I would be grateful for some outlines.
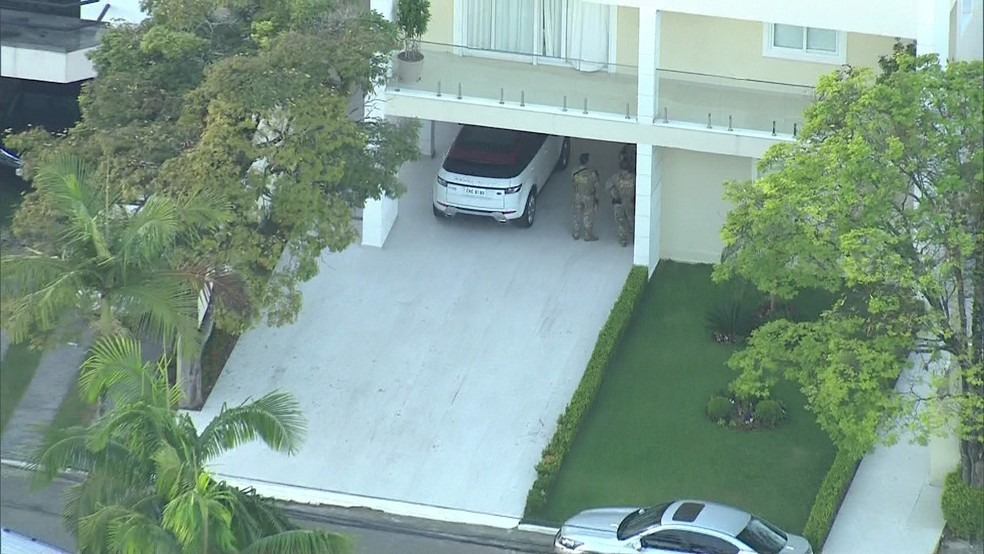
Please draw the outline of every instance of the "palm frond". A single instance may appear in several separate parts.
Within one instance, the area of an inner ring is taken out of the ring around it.
[[[125,265],[144,265],[150,262],[159,261],[160,257],[174,246],[182,230],[182,223],[177,205],[170,199],[161,195],[151,195],[138,211],[130,217],[122,231],[120,239],[121,252]]]
[[[112,552],[123,554],[182,554],[183,550],[173,535],[161,527],[160,523],[142,513],[131,513],[124,516],[117,517],[110,525],[108,536],[108,545]]]
[[[220,412],[205,428],[199,436],[198,449],[202,460],[207,461],[225,451],[258,438],[276,451],[294,454],[298,452],[306,431],[306,422],[299,404],[289,393],[274,391],[252,402],[231,408],[224,405]]]
[[[258,494],[251,488],[243,490],[232,486],[223,481],[217,486],[225,487],[234,501],[230,507],[233,512],[232,529],[238,544],[248,545],[262,537],[298,528],[288,518],[284,511],[271,499]]]
[[[197,315],[198,303],[198,292],[187,283],[168,275],[145,275],[118,288],[111,293],[111,301],[127,319],[135,321],[136,330],[143,335],[160,340],[166,345],[173,345],[180,339],[196,352],[201,346],[201,339],[199,335]]]
[[[4,274],[0,282],[0,299],[4,306],[4,328],[15,342],[21,342],[36,326],[43,330],[51,329],[64,313],[74,311],[79,308],[79,290],[85,287],[85,277],[76,265],[52,257],[39,255],[4,256],[0,261]]]
[[[209,475],[203,471],[199,476],[196,486],[169,501],[163,511],[163,528],[174,534],[178,541],[187,551],[204,552],[216,549],[221,552],[232,551],[235,546],[231,528],[232,512],[226,507],[230,499],[225,491],[215,486]]]
[[[299,529],[279,533],[261,538],[241,549],[238,554],[266,554],[275,552],[279,553],[304,554],[347,554],[353,552],[353,543],[349,537],[340,534],[319,530]]]
[[[80,369],[79,384],[80,394],[90,402],[95,402],[103,391],[107,392],[117,406],[142,402],[159,407],[171,407],[167,378],[167,360],[163,357],[155,366],[143,359],[140,341],[122,334],[97,338]]]
[[[91,171],[87,163],[73,156],[60,156],[40,168],[34,182],[37,189],[55,208],[63,216],[70,221],[65,238],[68,243],[83,243],[92,246],[101,259],[110,257],[108,239],[99,224],[110,216],[109,209],[117,205],[118,197],[110,195],[107,187],[98,185],[91,179]]]
[[[145,375],[149,374],[148,365],[142,359],[140,343],[132,338],[120,335],[98,337],[80,367],[79,384],[80,393],[90,403],[97,401],[101,394],[122,382],[131,386],[127,388],[143,388]]]
[[[120,505],[103,505],[93,513],[80,518],[78,522],[77,545],[80,552],[107,552],[111,527],[117,518],[126,517],[131,511],[125,507]]]
[[[60,472],[70,469],[87,470],[95,465],[97,457],[95,452],[88,445],[89,436],[88,429],[83,427],[71,427],[48,433],[43,437],[41,445],[32,457],[31,467],[36,470],[32,474],[32,481],[36,486],[49,484]]]

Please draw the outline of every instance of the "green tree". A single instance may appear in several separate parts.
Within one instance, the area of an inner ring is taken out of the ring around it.
[[[91,57],[100,76],[85,86],[80,102],[82,121],[63,135],[53,136],[37,128],[5,139],[23,154],[27,178],[45,158],[67,150],[94,164],[100,174],[119,184],[127,200],[158,192],[182,195],[205,189],[230,201],[233,216],[217,231],[196,246],[200,259],[209,259],[243,279],[248,300],[245,314],[217,309],[217,325],[230,332],[237,332],[264,313],[273,325],[293,321],[301,304],[298,284],[315,276],[322,250],[341,251],[357,238],[352,212],[371,198],[402,193],[395,170],[417,155],[414,125],[362,119],[360,97],[385,79],[390,52],[399,45],[397,28],[378,14],[359,12],[353,0],[300,0],[291,2],[202,0],[156,0],[144,2],[150,17],[140,24],[110,28]],[[43,232],[44,198],[29,194],[17,216],[16,233]]]
[[[80,371],[80,393],[90,399],[108,389],[116,408],[90,426],[69,428],[51,433],[36,457],[37,484],[49,483],[59,472],[69,469],[85,471],[85,478],[66,492],[64,520],[84,554],[147,552],[186,554],[225,554],[238,553],[331,554],[351,551],[348,538],[334,533],[300,529],[291,523],[277,504],[249,489],[243,490],[216,480],[205,466],[224,452],[258,439],[279,453],[295,454],[302,444],[306,422],[296,402],[286,393],[274,392],[249,403],[224,409],[199,432],[188,415],[175,412],[180,391],[167,385],[167,364],[164,358],[156,366],[144,361],[138,342],[123,336],[98,338]]]
[[[34,179],[36,206],[43,206],[44,232],[23,234],[28,238],[28,251],[2,257],[3,278],[0,282],[3,326],[17,342],[57,327],[67,319],[82,317],[92,321],[98,335],[107,336],[123,332],[159,341],[165,348],[182,350],[182,354],[197,352],[201,347],[198,319],[199,296],[204,286],[224,281],[209,264],[181,257],[181,251],[216,230],[227,218],[227,208],[210,194],[198,193],[178,199],[155,193],[132,204],[124,201],[118,186],[99,178],[86,163],[69,156],[55,158],[40,168]]]
[[[816,322],[775,321],[761,327],[729,363],[742,372],[732,386],[745,395],[761,395],[780,377],[798,381],[819,421],[840,447],[862,454],[877,443],[897,440],[899,429],[914,430],[922,440],[954,423],[960,438],[964,482],[984,487],[984,165],[984,65],[980,62],[950,62],[944,69],[933,56],[913,57],[910,48],[899,47],[880,76],[869,69],[846,69],[819,79],[816,102],[805,112],[807,121],[797,142],[773,146],[759,163],[763,176],[753,182],[727,183],[725,197],[737,206],[728,216],[721,236],[732,252],[715,271],[719,279],[737,273],[764,291],[788,297],[808,287],[823,287],[839,295],[833,307]],[[892,392],[904,364],[915,362],[910,352],[925,356],[925,366],[949,368],[954,383],[927,377],[938,390]]]

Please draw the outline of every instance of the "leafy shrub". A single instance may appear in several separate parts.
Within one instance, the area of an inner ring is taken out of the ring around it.
[[[821,552],[822,547],[829,533],[837,513],[853,479],[861,459],[844,451],[838,451],[832,464],[821,484],[804,528],[804,535],[812,546],[815,552]]]
[[[753,311],[742,300],[730,300],[729,302],[717,306],[708,311],[705,317],[707,327],[715,341],[721,343],[735,343],[748,337],[755,328],[756,317]]]
[[[714,422],[727,421],[730,417],[732,412],[733,406],[730,399],[719,395],[715,395],[710,398],[706,408],[706,413],[709,419]]]
[[[580,382],[563,414],[558,419],[557,428],[550,442],[543,451],[541,460],[535,467],[536,479],[527,497],[525,512],[529,514],[541,510],[546,504],[547,494],[555,482],[563,460],[567,453],[583,417],[593,402],[611,358],[630,320],[635,307],[645,288],[648,278],[648,267],[635,265],[630,271],[620,294],[599,334],[596,344]]]
[[[963,482],[959,468],[946,476],[942,496],[941,505],[944,517],[951,532],[958,538],[971,539],[984,537],[984,489],[972,487]]]
[[[758,426],[769,428],[775,427],[784,421],[786,416],[786,411],[778,401],[770,399],[766,399],[760,401],[755,405],[753,415]]]

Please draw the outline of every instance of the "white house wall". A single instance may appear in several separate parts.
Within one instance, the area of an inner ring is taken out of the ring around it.
[[[3,45],[0,49],[0,74],[4,77],[56,83],[70,83],[92,78],[96,75],[92,62],[86,57],[91,48],[70,52],[64,52]]]
[[[822,63],[782,59],[763,55],[763,40],[764,26],[763,22],[690,15],[679,13],[663,13],[662,18],[662,31],[660,68],[669,71],[681,71],[808,86],[814,86],[819,76],[837,69],[841,62]],[[875,66],[879,56],[892,52],[895,38],[867,34],[847,33],[847,63],[853,66]],[[685,75],[673,74],[668,76],[679,79]]]
[[[660,247],[660,258],[687,262],[712,263],[719,261],[723,245],[720,232],[727,213],[731,207],[722,197],[724,181],[735,179],[746,180],[750,178],[751,158],[706,154],[664,147],[662,155],[662,177]]]
[[[665,11],[755,21],[766,21],[791,25],[808,26],[892,37],[915,38],[917,34],[917,8],[920,3],[946,4],[948,11],[954,0],[790,0],[756,0],[752,3],[732,0],[587,0],[593,2],[623,6],[644,7]]]

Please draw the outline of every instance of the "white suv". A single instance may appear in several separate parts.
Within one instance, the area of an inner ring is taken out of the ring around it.
[[[434,185],[433,211],[436,217],[449,217],[461,213],[492,217],[500,222],[513,221],[523,227],[530,227],[535,220],[536,198],[554,171],[566,168],[570,157],[570,138],[513,130],[464,125],[459,132],[444,160]]]

